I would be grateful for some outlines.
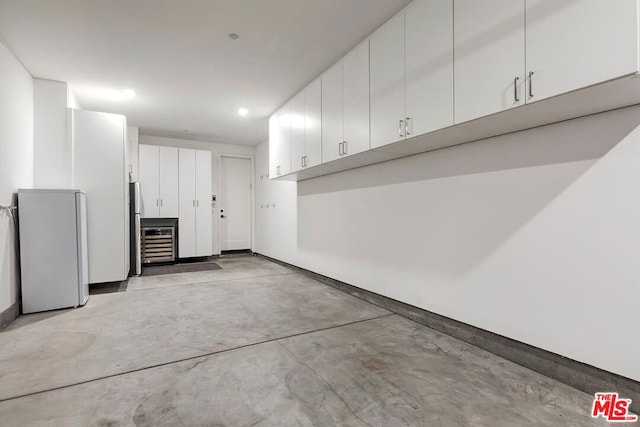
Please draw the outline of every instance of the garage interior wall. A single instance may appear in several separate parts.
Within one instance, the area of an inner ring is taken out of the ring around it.
[[[8,206],[16,203],[15,194],[18,188],[29,188],[33,186],[34,173],[33,134],[34,100],[34,91],[33,78],[0,40],[0,206]],[[0,314],[19,301],[18,263],[16,253],[16,230],[8,212],[3,210],[0,214]]]
[[[465,323],[640,381],[640,348],[632,342],[639,322],[640,272],[640,107],[635,106],[298,182],[268,180],[268,142],[261,143],[256,152],[256,252]]]

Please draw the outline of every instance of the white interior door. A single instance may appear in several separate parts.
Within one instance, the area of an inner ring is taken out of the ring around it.
[[[212,168],[211,151],[196,150],[195,184],[196,190],[196,227],[196,256],[211,256],[213,253],[212,246],[212,205],[211,201],[212,195]]]
[[[196,199],[195,178],[196,158],[194,149],[180,149],[179,150],[179,203],[178,254],[180,258],[196,257]]]
[[[160,203],[159,216],[165,218],[174,218],[178,217],[179,207],[178,195],[179,191],[178,154],[178,148],[174,147],[160,147],[159,150],[159,191]]]
[[[141,189],[142,211],[141,217],[146,218],[154,218],[159,217],[159,146],[141,144],[139,147],[139,180]]]
[[[220,246],[222,251],[251,249],[251,160],[245,158],[221,157],[220,162]]]

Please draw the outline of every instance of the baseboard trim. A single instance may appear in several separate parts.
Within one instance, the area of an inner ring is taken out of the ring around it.
[[[501,335],[392,299],[270,257],[256,252],[255,255],[292,269],[311,278],[435,330],[463,341],[577,389],[592,395],[598,392],[614,391],[619,393],[621,397],[632,399],[631,410],[640,414],[640,382],[595,367]]]
[[[4,329],[10,325],[14,320],[18,318],[20,314],[20,310],[21,302],[19,301],[14,304],[0,313],[0,331]]]

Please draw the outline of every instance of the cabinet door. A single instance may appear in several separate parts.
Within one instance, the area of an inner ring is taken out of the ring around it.
[[[453,77],[453,0],[415,0],[411,6],[406,9],[406,97],[407,137],[426,133],[453,125],[453,100],[454,96]]]
[[[322,76],[322,121],[321,125],[322,129],[322,163],[331,161],[341,157],[341,145],[344,140],[343,127],[344,126],[343,119],[342,77],[342,62],[338,62]]]
[[[139,147],[139,180],[141,189],[142,203],[142,218],[154,218],[159,217],[159,150],[158,146],[141,144]]]
[[[278,176],[286,175],[291,172],[291,105],[287,104],[280,110],[279,117],[279,133],[278,156],[278,167],[276,172]]]
[[[524,104],[525,37],[524,30],[524,0],[455,0],[454,5],[454,18],[455,108],[455,122],[459,123],[489,115]]]
[[[636,0],[617,0],[613,1],[599,0],[526,0],[526,50],[527,72],[535,72],[530,78],[532,98],[527,91],[527,101],[531,102],[557,95],[633,73],[638,70],[638,41],[637,34],[638,16]]]
[[[159,194],[160,202],[159,216],[165,218],[174,218],[178,217],[179,207],[178,193],[179,193],[178,182],[179,178],[178,167],[178,148],[174,147],[159,147],[159,185],[160,190]]]
[[[195,150],[181,148],[179,151],[179,203],[178,254],[180,258],[197,257],[196,248],[196,190],[195,186],[196,178],[196,159]]]
[[[404,138],[404,131],[399,122],[405,119],[405,16],[403,11],[394,17],[376,32],[370,39],[370,79],[371,121],[371,148],[373,148],[392,143]]]
[[[303,162],[303,158],[305,155],[305,96],[304,91],[297,94],[290,103],[290,123],[291,129],[290,133],[291,137],[291,171],[294,172],[300,170],[304,167]]]
[[[343,99],[343,121],[344,125],[343,136],[345,143],[343,147],[343,155],[349,155],[368,150],[370,146],[369,105],[369,42],[367,41],[359,46],[347,55],[343,61],[343,79],[342,83]]]
[[[322,120],[322,88],[321,79],[318,79],[305,89],[305,145],[306,167],[311,167],[320,164],[322,160],[322,130],[321,126]]]
[[[276,178],[277,174],[278,165],[280,160],[279,150],[280,146],[280,131],[279,112],[276,112],[270,117],[269,122],[269,175],[270,179]]]
[[[196,200],[196,256],[208,256],[212,255],[212,207],[211,201],[212,194],[212,168],[211,151],[196,150],[195,163],[195,184],[196,192],[195,196]]]

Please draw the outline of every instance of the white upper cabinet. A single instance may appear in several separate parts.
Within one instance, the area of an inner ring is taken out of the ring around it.
[[[139,180],[141,185],[142,205],[142,218],[178,218],[178,149],[174,147],[168,147],[140,144],[139,149]]]
[[[139,180],[141,189],[142,207],[142,212],[141,216],[144,218],[154,218],[159,217],[159,190],[160,186],[159,151],[157,146],[143,144],[139,144]]]
[[[526,96],[528,102],[532,102],[638,72],[638,0],[617,0],[613,1],[601,0],[526,0],[526,51],[527,77],[533,71],[530,77],[531,87]]]
[[[278,176],[285,175],[291,172],[291,104],[288,104],[280,110],[279,117],[279,135],[278,164],[276,169],[276,173]]]
[[[343,145],[341,151],[343,156],[351,155],[368,150],[370,146],[370,137],[369,108],[370,104],[369,95],[369,42],[367,41],[356,48],[343,59],[342,66],[343,136]]]
[[[290,123],[291,129],[290,133],[291,155],[291,171],[295,172],[304,168],[305,146],[305,96],[304,92],[300,92],[294,97],[290,103]]]
[[[304,90],[305,98],[305,167],[311,167],[320,164],[322,160],[322,139],[321,141],[322,130],[321,126],[322,120],[322,104],[321,79],[317,79]]]
[[[339,158],[342,154],[342,144],[344,140],[343,104],[342,93],[342,60],[327,71],[322,77],[322,161],[325,163]]]
[[[455,110],[455,122],[460,123],[502,111],[525,104],[525,0],[454,0],[454,14]]]
[[[370,85],[371,149],[404,139],[405,101],[405,13],[401,12],[379,29],[370,39]]]
[[[270,169],[269,176],[273,178],[291,173],[291,105],[287,104],[277,112],[271,116],[269,124],[269,145]]]
[[[406,10],[406,107],[407,137],[426,133],[453,125],[454,118],[453,106],[454,92],[453,81],[454,77],[453,56],[453,0],[415,0]]]
[[[178,148],[174,147],[159,147],[159,195],[160,199],[159,216],[165,218],[177,218],[179,209],[178,190]]]
[[[277,176],[277,169],[279,162],[279,155],[280,145],[279,140],[280,136],[279,117],[279,112],[275,112],[269,119],[269,177],[273,178]]]

